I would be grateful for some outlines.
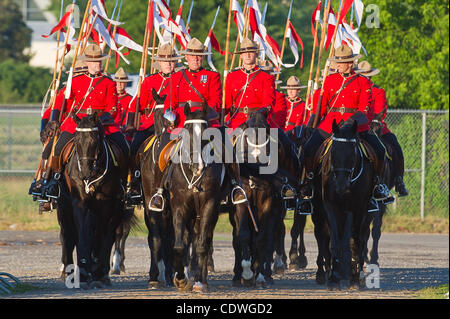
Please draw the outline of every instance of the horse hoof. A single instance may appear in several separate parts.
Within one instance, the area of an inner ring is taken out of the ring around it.
[[[340,280],[339,282],[339,286],[340,290],[349,290],[350,286],[350,281],[348,280]]]
[[[317,272],[316,275],[316,283],[319,285],[323,285],[325,284],[327,280],[326,281],[326,276],[324,272]]]
[[[102,284],[107,287],[111,287],[112,285],[112,284],[111,280],[109,276],[106,276],[102,278],[101,281]]]
[[[301,255],[296,258],[296,263],[299,269],[304,269],[306,268],[308,263],[307,261],[307,257],[305,255]]]
[[[242,278],[241,281],[242,286],[248,288],[253,287],[254,285],[254,278],[246,279]]]
[[[339,289],[339,285],[338,283],[333,281],[329,281],[327,287],[329,291],[338,291]]]
[[[207,268],[209,273],[214,273],[215,271],[215,269],[213,265],[208,265]]]
[[[149,281],[148,284],[148,289],[160,289],[161,287],[161,285],[159,281]]]
[[[118,269],[112,269],[110,273],[112,274],[110,275],[120,275],[120,270]]]
[[[232,287],[238,288],[242,287],[242,284],[240,279],[233,279],[232,282]]]
[[[256,280],[256,283],[255,284],[258,289],[262,289],[267,288],[267,283],[264,277],[260,274],[259,274]]]
[[[206,293],[208,291],[207,286],[208,285],[204,285],[200,282],[196,282],[192,288],[192,292],[201,293]]]
[[[90,289],[90,284],[86,282],[80,282],[80,288],[84,290],[86,290]]]
[[[175,276],[173,280],[173,281],[176,288],[180,291],[191,291],[192,289],[192,283],[186,278],[182,278],[184,279],[178,280]]]
[[[104,286],[102,282],[100,281],[91,281],[93,282],[89,283],[89,289],[100,289],[104,288]]]
[[[273,273],[276,275],[280,275],[284,274],[285,270],[285,267],[280,265],[281,266],[276,266],[278,267],[274,268]]]

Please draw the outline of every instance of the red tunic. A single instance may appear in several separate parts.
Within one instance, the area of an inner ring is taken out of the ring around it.
[[[63,87],[58,93],[55,99],[55,101],[54,110],[58,110],[61,111],[61,108],[64,100],[65,92],[66,87]],[[69,99],[69,100],[66,101],[66,105],[65,107],[64,112],[61,117],[61,123],[65,120],[72,105],[73,101]],[[51,113],[52,111],[50,106],[49,108],[47,108],[43,115],[42,119],[46,119],[50,120],[51,118]]]
[[[325,82],[321,108],[328,111],[325,118],[317,127],[330,134],[332,133],[332,124],[334,119],[338,124],[341,120],[346,121],[356,113],[360,116],[364,123],[359,123],[358,128],[358,132],[363,132],[370,129],[369,124],[373,116],[371,112],[372,99],[371,95],[371,84],[369,79],[363,76],[353,73],[346,78],[338,72],[327,77]],[[343,89],[341,89],[345,82],[350,81],[353,77],[357,77]]]
[[[135,108],[136,100],[129,94],[125,92],[124,94],[120,95],[118,95],[116,107],[112,110],[112,115],[116,124],[120,126],[122,126],[126,125],[126,121],[127,115],[130,109],[134,109]],[[130,105],[131,102],[131,107]]]
[[[275,92],[276,96],[275,107],[274,105],[272,120],[274,122],[273,124],[282,129],[284,129],[287,115],[287,107],[285,94],[282,93],[277,90]]]
[[[380,121],[382,125],[382,129],[381,134],[382,135],[389,133],[390,133],[390,131],[387,125],[384,120],[386,117],[388,105],[387,103],[385,90],[382,88],[377,87],[376,85],[372,83],[372,97],[374,117],[376,116]]]
[[[285,121],[284,131],[288,131],[293,129],[295,126],[299,126],[305,124],[303,123],[303,119],[305,108],[305,103],[301,98],[297,96],[293,101],[288,98],[286,98],[287,110],[286,123]]]
[[[74,101],[72,102],[71,109],[75,108],[74,112],[81,118],[88,115],[88,113],[95,112],[100,113],[107,112],[112,114],[117,102],[116,84],[113,80],[101,74],[93,75],[86,73],[83,74],[73,77],[71,91],[69,99]],[[64,121],[61,126],[61,132],[66,131],[72,134],[74,134],[76,130],[76,122],[69,116]],[[105,126],[105,134],[107,135],[118,132],[120,131],[117,125]],[[94,90],[90,90],[93,86]]]
[[[259,67],[256,67],[249,72],[242,68],[229,73],[226,79],[226,87],[225,98],[228,126],[234,129],[238,127],[246,121],[249,113],[264,107],[268,107],[271,113],[269,119],[272,115],[276,100],[275,85],[273,76],[259,69]],[[271,127],[276,127],[272,122]]]
[[[195,104],[191,107],[191,111],[195,111],[201,108],[200,103],[206,102],[206,104],[220,114],[222,102],[222,85],[219,73],[201,68],[201,69],[195,72],[187,70],[181,70],[173,75],[173,88],[171,98],[166,100],[166,107],[169,106],[174,109],[178,123],[177,127],[183,127],[185,119],[184,110],[184,103],[191,101]],[[218,119],[209,123],[214,126],[218,126],[219,122]],[[191,87],[192,85],[198,92],[198,93]],[[188,80],[184,77],[183,72],[186,76]]]
[[[154,124],[154,112],[156,107],[156,103],[153,99],[152,94],[152,88],[160,95],[167,95],[164,110],[168,107],[172,89],[171,88],[173,81],[173,75],[166,77],[160,73],[156,73],[145,78],[142,84],[141,91],[139,111],[140,113],[140,125],[138,130],[141,131],[146,130]],[[136,103],[133,104],[128,112],[135,112],[136,106],[135,108]]]

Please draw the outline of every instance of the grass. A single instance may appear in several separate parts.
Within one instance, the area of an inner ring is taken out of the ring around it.
[[[32,177],[28,176],[17,177],[7,176],[0,176],[0,230],[26,230],[49,231],[60,230],[55,212],[38,215],[38,203],[32,201],[32,197],[27,194]],[[382,231],[389,233],[430,233],[449,234],[449,222],[448,213],[443,215],[427,215],[427,210],[423,222],[418,214],[414,216],[408,215],[403,215],[389,210],[384,219]],[[232,233],[232,228],[228,218],[228,214],[222,214],[219,218],[216,228],[216,232],[221,233]],[[139,221],[139,227],[133,231],[133,235],[138,236],[147,236],[147,229],[144,222],[144,214],[142,210],[136,210]],[[293,223],[293,214],[289,212],[285,218],[286,232],[288,235]],[[313,225],[310,217],[308,217],[305,232],[313,232]]]
[[[428,287],[420,290],[419,289],[417,298],[422,299],[449,299],[449,284],[444,284],[439,286],[433,287]]]

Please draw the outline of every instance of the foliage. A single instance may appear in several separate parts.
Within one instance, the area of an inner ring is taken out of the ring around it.
[[[0,0],[0,62],[10,58],[18,62],[29,62],[30,56],[23,51],[30,46],[32,30],[27,27],[23,21],[23,17],[18,5],[12,0]]]
[[[52,75],[48,69],[37,67],[32,67],[25,63],[19,63],[13,60],[7,60],[0,63],[0,103],[6,104],[35,103],[40,103],[52,80]]]

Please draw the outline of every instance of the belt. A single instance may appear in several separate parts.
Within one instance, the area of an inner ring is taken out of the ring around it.
[[[342,114],[347,113],[356,113],[358,110],[358,108],[354,108],[340,107],[333,107],[329,109],[329,112],[337,112]]]
[[[258,110],[262,108],[260,107],[250,107],[246,106],[243,108],[237,108],[235,111],[238,113],[242,113],[246,114],[257,111]]]
[[[288,122],[287,121],[286,126],[294,126],[297,124],[294,122]]]
[[[75,112],[75,113],[91,115],[92,114],[95,112],[97,112],[97,115],[100,116],[104,113],[104,109],[89,108],[87,109],[80,109],[76,111]]]
[[[202,102],[195,102],[191,101],[188,101],[184,102],[180,102],[178,103],[178,107],[183,107],[188,103],[189,103],[191,107],[203,107],[204,105],[204,103]]]

